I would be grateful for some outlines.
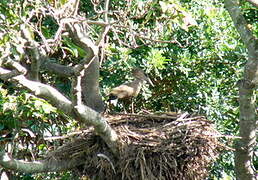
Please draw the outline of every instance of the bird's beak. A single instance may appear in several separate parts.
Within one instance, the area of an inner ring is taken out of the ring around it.
[[[151,78],[146,77],[146,81],[153,87],[154,87],[154,85],[150,79]]]

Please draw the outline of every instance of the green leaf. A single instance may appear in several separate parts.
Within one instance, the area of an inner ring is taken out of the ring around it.
[[[162,55],[162,51],[156,49],[152,49],[149,53],[147,59],[149,64],[153,65],[155,68],[160,69],[164,69],[166,64],[169,63],[167,62],[171,60],[167,59]]]

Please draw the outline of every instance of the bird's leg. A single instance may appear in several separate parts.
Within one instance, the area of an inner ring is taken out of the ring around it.
[[[125,108],[125,103],[126,102],[122,101],[123,106],[124,114],[127,114],[126,107]]]
[[[134,100],[133,102],[134,98],[132,96],[131,101],[131,111],[133,115],[134,113]]]
[[[113,104],[112,105],[111,101],[108,101],[106,105],[105,110],[104,112],[108,114],[112,112],[111,111]]]
[[[110,102],[106,102],[108,103],[105,103],[104,114],[108,114],[109,112],[110,106]]]
[[[105,113],[109,113],[107,114],[111,113],[114,113],[112,109],[117,105],[118,101],[118,99],[110,99],[112,98],[108,99],[106,106]]]

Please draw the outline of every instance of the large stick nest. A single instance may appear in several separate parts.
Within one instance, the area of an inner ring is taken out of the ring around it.
[[[198,116],[192,117],[185,114],[165,114],[161,115],[122,115],[106,116],[109,122],[118,134],[120,141],[120,154],[119,158],[114,157],[102,140],[91,132],[85,133],[83,138],[77,139],[70,143],[65,145],[56,151],[51,153],[51,157],[55,159],[71,158],[75,158],[79,159],[76,171],[90,178],[111,179],[147,180],[157,179],[161,180],[165,179],[170,180],[197,180],[204,179],[208,174],[209,166],[214,162],[223,146],[219,141],[220,134],[214,128],[211,122],[207,120],[202,116]]]

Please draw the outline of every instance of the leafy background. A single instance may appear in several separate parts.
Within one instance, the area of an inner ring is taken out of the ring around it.
[[[238,118],[239,114],[238,103],[238,94],[236,83],[242,76],[243,70],[247,57],[247,51],[234,27],[230,18],[221,1],[217,0],[212,1],[204,0],[177,0],[151,1],[135,0],[128,11],[124,1],[113,0],[110,9],[119,9],[127,13],[129,17],[140,16],[127,20],[137,32],[152,32],[151,37],[155,39],[166,41],[177,40],[173,43],[151,43],[138,41],[138,48],[121,45],[113,33],[109,33],[110,41],[106,48],[105,57],[102,62],[100,82],[103,101],[107,100],[107,95],[111,88],[131,79],[130,70],[135,66],[143,68],[155,85],[154,87],[145,86],[142,92],[135,100],[135,111],[139,112],[144,109],[152,112],[185,111],[202,114],[215,123],[216,127],[221,133],[229,135],[236,135],[238,131]],[[25,91],[22,91],[10,83],[0,81],[1,86],[0,93],[0,142],[12,142],[14,148],[13,152],[19,157],[26,157],[30,160],[33,156],[41,157],[46,151],[56,147],[66,141],[47,141],[42,138],[46,136],[56,136],[65,134],[78,129],[78,124],[41,99],[37,98]],[[30,2],[25,0],[22,8],[17,0],[2,0],[0,4],[0,55],[3,56],[10,52],[18,62],[23,56],[22,44],[19,35],[21,20],[28,15],[31,10],[40,7],[44,1],[38,1]],[[71,41],[68,37],[64,37],[61,44],[50,57],[55,61],[64,64],[75,64],[85,55],[83,51]],[[211,168],[210,179],[234,179],[233,164],[233,152],[224,152],[219,159]],[[241,1],[241,7],[250,29],[258,36],[258,10],[245,1]],[[57,77],[47,72],[42,71],[42,81],[54,86],[69,96],[70,88],[70,79]],[[33,175],[15,174],[22,179],[70,179],[75,177],[69,172],[63,173],[49,173]],[[53,19],[47,17],[41,24],[41,28],[46,39],[52,37],[58,28]],[[93,7],[89,1],[81,0],[80,11],[90,17],[94,17]],[[128,32],[124,31],[118,37],[128,42],[128,46],[132,41]],[[122,105],[117,105],[114,110],[122,112]],[[224,142],[232,147],[232,141],[224,138]],[[92,32],[97,34],[101,31],[96,27]],[[255,165],[258,170],[258,162],[255,158]],[[116,20],[115,15],[109,18]],[[59,3],[64,4],[65,0]]]

